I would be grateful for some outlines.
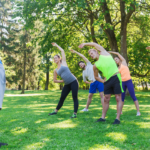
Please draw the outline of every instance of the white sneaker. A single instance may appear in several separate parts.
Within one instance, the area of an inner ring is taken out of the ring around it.
[[[140,112],[139,113],[138,111],[136,116],[140,116],[141,115]]]
[[[85,112],[89,110],[85,108],[82,110],[80,110]]]

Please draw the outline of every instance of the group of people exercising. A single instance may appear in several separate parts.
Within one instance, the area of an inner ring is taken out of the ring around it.
[[[102,122],[106,121],[105,119],[106,113],[109,107],[109,103],[111,95],[114,94],[117,102],[117,115],[115,120],[112,124],[120,124],[120,115],[121,115],[124,102],[126,89],[128,89],[129,92],[135,104],[137,111],[137,116],[140,116],[139,106],[138,101],[135,95],[134,88],[131,78],[129,69],[126,61],[119,53],[110,51],[108,52],[101,46],[96,43],[84,43],[79,45],[79,48],[83,48],[85,46],[91,46],[96,48],[94,49],[90,49],[88,52],[91,58],[96,60],[95,64],[93,66],[91,63],[85,56],[74,50],[70,50],[71,52],[76,54],[80,56],[86,63],[82,62],[81,60],[78,64],[83,70],[83,79],[85,83],[90,84],[90,86],[88,98],[86,106],[82,111],[88,111],[88,108],[91,102],[93,94],[95,94],[97,89],[99,92],[103,109],[101,118],[96,121],[98,122]],[[55,110],[51,113],[48,115],[55,115],[62,106],[68,94],[72,91],[72,95],[74,103],[74,112],[71,118],[76,118],[79,104],[78,99],[78,82],[76,78],[70,71],[67,65],[65,53],[63,49],[55,43],[52,43],[52,45],[57,47],[61,52],[62,58],[58,55],[54,55],[54,61],[57,65],[58,66],[56,70],[54,72],[54,82],[56,83],[60,83],[64,82],[65,84],[63,88],[59,102]],[[5,89],[6,83],[5,70],[3,66],[1,59],[0,62],[0,111],[2,108],[2,106]],[[104,79],[102,79],[99,73],[100,70],[103,73]],[[57,75],[61,76],[62,80],[57,80]],[[118,56],[113,59],[113,57],[109,54],[114,54]],[[0,143],[0,147],[3,145],[7,145],[7,143]],[[146,49],[150,50],[150,46],[146,48]]]
[[[96,60],[95,64],[93,66],[91,63],[84,55],[74,50],[70,50],[71,52],[76,54],[80,56],[84,61],[81,61],[78,63],[79,67],[83,69],[83,80],[86,84],[90,84],[89,93],[87,102],[86,107],[81,111],[88,111],[88,108],[91,102],[93,94],[98,90],[99,92],[102,105],[103,108],[102,112],[102,116],[96,121],[98,122],[102,122],[106,121],[105,118],[109,105],[110,98],[112,94],[115,94],[115,96],[117,104],[117,115],[115,120],[112,124],[120,124],[120,115],[121,115],[125,97],[126,91],[128,88],[129,93],[133,100],[134,101],[137,112],[136,116],[140,116],[139,104],[137,99],[135,95],[134,86],[131,78],[129,69],[126,60],[117,52],[107,51],[101,46],[96,43],[83,43],[79,45],[79,48],[83,48],[85,46],[90,46],[96,48],[94,49],[90,49],[88,52],[91,58]],[[49,115],[55,115],[62,106],[64,102],[65,98],[66,98],[70,91],[72,91],[72,95],[74,103],[74,112],[71,118],[76,118],[77,116],[77,112],[79,104],[78,99],[78,82],[76,78],[70,71],[67,65],[65,53],[63,49],[55,43],[52,43],[52,45],[57,47],[61,52],[62,58],[58,55],[54,55],[54,61],[57,65],[58,66],[56,70],[54,72],[54,82],[56,83],[60,83],[64,82],[65,84],[62,90],[61,96],[58,104],[56,108],[53,112],[49,113]],[[99,71],[101,71],[104,77],[104,79],[100,76]],[[57,75],[58,75],[63,79],[61,80],[57,80]],[[112,55],[111,54],[115,54],[117,56],[113,59]],[[147,49],[150,49],[150,47],[147,47]]]

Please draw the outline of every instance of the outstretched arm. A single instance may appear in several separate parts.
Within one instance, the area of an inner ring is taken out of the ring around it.
[[[72,53],[76,53],[78,55],[82,58],[83,58],[83,60],[87,63],[90,61],[82,54],[72,49],[70,50]]]
[[[61,52],[62,58],[62,62],[66,62],[66,58],[64,50],[58,45],[55,43],[51,43],[52,45],[58,48]]]
[[[110,51],[108,52],[116,55],[117,55],[121,61],[126,63],[126,61],[124,57],[120,54],[118,52],[114,52]]]
[[[96,43],[83,43],[79,45],[79,48],[83,48],[85,46],[90,46],[95,47],[98,51],[103,52],[107,52],[103,47]]]
[[[98,76],[98,70],[94,64],[93,66],[94,76],[97,81],[104,83],[106,81],[104,80]]]
[[[65,81],[61,80],[57,80],[57,73],[55,69],[53,79],[54,83],[63,83]]]
[[[85,81],[86,84],[90,84],[94,82]]]

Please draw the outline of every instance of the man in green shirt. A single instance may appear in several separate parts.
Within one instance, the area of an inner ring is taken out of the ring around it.
[[[101,81],[98,75],[98,70],[100,70],[105,78],[105,81],[103,81],[104,85],[104,92],[105,96],[104,99],[104,103],[102,115],[98,122],[104,122],[107,111],[109,107],[109,103],[111,95],[114,94],[117,102],[117,116],[113,124],[120,124],[120,117],[122,109],[121,94],[123,92],[122,85],[121,77],[116,64],[114,60],[110,54],[101,46],[96,43],[83,43],[79,45],[79,48],[83,48],[85,46],[91,46],[96,48],[94,49],[90,49],[88,52],[92,59],[96,59],[95,65],[93,66],[94,74],[96,80],[101,82]],[[100,54],[98,52],[99,50]]]

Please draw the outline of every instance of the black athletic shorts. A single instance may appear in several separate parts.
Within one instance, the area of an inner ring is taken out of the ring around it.
[[[104,83],[104,94],[121,94],[123,92],[122,89],[122,83],[120,74],[118,74],[113,76],[111,78],[105,82]]]

